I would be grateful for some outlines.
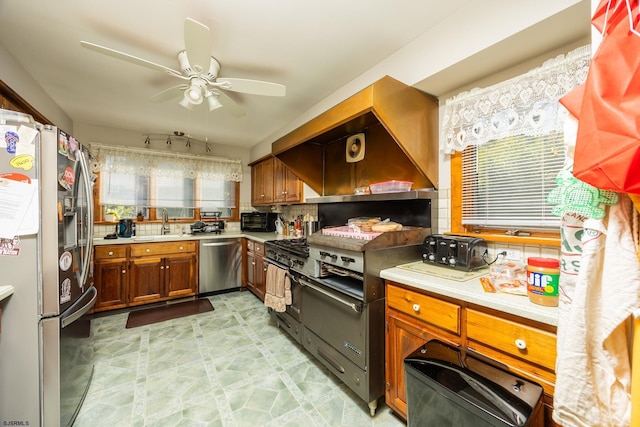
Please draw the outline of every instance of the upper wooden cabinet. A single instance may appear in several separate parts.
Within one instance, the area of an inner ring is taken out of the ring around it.
[[[251,183],[252,187],[252,205],[269,205],[273,203],[273,199],[274,189],[273,185],[274,179],[274,157],[270,157],[251,165],[252,169],[252,179]]]
[[[299,203],[302,202],[302,194],[303,188],[302,181],[288,168],[278,159],[274,158],[274,200],[275,204]]]
[[[252,164],[252,205],[259,206],[278,204],[290,204],[303,202],[303,189],[302,181],[289,169],[280,161],[274,157],[270,157]]]

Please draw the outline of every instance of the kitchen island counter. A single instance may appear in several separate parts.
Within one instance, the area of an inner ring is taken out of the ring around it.
[[[397,266],[392,268],[381,270],[380,277],[421,290],[448,297],[511,314],[557,327],[558,308],[538,305],[530,302],[527,296],[512,295],[503,293],[489,293],[484,291],[478,277],[465,281],[458,281],[447,279]]]

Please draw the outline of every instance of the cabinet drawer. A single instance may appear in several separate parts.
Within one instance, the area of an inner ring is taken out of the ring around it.
[[[104,259],[123,258],[127,258],[127,245],[110,245],[106,246],[94,246],[94,258],[97,260]]]
[[[466,328],[468,340],[477,342],[485,346],[491,347],[507,354],[541,366],[551,371],[555,370],[556,352],[556,335],[552,333],[537,328],[501,318],[471,309],[467,309],[467,323]],[[469,347],[473,347],[471,342]]]
[[[179,242],[151,243],[143,243],[131,245],[131,256],[133,257],[153,255],[161,255],[177,253],[195,252],[196,248],[196,241],[181,241]]]
[[[460,335],[461,324],[460,317],[461,308],[459,305],[443,301],[417,292],[394,286],[387,286],[387,305],[399,311],[457,335]]]
[[[265,250],[264,252],[264,247],[263,243],[258,242],[254,242],[254,252],[259,255],[262,256],[264,256]]]

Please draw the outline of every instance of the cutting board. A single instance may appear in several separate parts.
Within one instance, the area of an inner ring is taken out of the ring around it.
[[[445,279],[463,282],[489,274],[489,268],[483,268],[471,271],[462,271],[439,266],[437,265],[425,263],[421,261],[418,261],[407,264],[399,265],[398,268],[400,268],[425,274]]]

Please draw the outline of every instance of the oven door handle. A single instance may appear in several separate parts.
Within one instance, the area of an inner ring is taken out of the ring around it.
[[[341,298],[327,291],[322,288],[307,281],[303,279],[298,280],[302,286],[307,286],[314,290],[347,306],[352,309],[357,313],[362,313],[362,308],[360,304],[352,303]]]

